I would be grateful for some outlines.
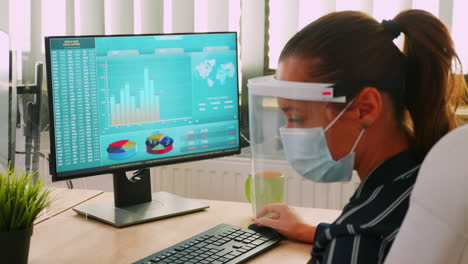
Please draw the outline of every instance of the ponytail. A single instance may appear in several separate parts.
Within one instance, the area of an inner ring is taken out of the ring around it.
[[[461,69],[461,64],[454,48],[454,44],[446,27],[440,20],[428,12],[420,10],[409,10],[401,12],[392,20],[401,26],[405,35],[405,41],[403,51],[407,59],[407,67],[404,102],[409,118],[403,121],[413,136],[413,146],[423,158],[438,140],[451,130],[457,127],[457,122],[455,114],[456,109],[466,97],[466,85]]]

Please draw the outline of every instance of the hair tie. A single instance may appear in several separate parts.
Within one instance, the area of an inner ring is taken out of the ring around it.
[[[392,39],[394,39],[398,37],[403,31],[403,27],[399,24],[395,22],[392,20],[382,20],[381,24],[386,32],[388,32],[392,37]]]

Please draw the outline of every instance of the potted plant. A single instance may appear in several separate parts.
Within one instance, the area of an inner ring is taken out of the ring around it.
[[[17,175],[17,170],[10,167],[5,171],[0,173],[0,258],[2,263],[27,263],[29,250],[30,241],[32,234],[34,220],[41,211],[50,205],[51,201],[50,197],[51,189],[45,188],[43,183],[39,178],[35,184],[33,178],[36,173],[22,171],[21,175]]]

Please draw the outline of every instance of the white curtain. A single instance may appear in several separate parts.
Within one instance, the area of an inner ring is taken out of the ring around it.
[[[122,34],[168,33],[187,32],[226,31],[239,31],[240,11],[240,0],[9,0],[9,30],[12,41],[12,49],[18,50],[22,55],[22,60],[18,62],[20,70],[19,79],[25,83],[30,83],[34,81],[33,70],[36,61],[44,61],[44,36]]]
[[[270,10],[269,25],[269,50],[268,54],[269,60],[269,68],[275,70],[280,52],[289,38],[300,29],[317,18],[333,11],[352,10],[357,10],[362,11],[371,15],[379,21],[386,19],[392,19],[399,12],[403,10],[412,8],[425,10],[430,12],[441,19],[451,31],[456,47],[458,53],[464,66],[464,72],[468,74],[468,36],[466,28],[468,24],[468,0],[363,0],[270,0],[269,5]]]

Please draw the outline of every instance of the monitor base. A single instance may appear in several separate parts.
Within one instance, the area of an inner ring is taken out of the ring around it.
[[[123,227],[170,217],[179,215],[203,210],[208,208],[209,206],[187,198],[182,197],[166,192],[156,192],[152,194],[152,201],[135,205],[124,207],[116,207],[113,200],[104,202],[85,204],[80,205],[73,208],[74,211],[81,215],[92,218],[117,227]]]

